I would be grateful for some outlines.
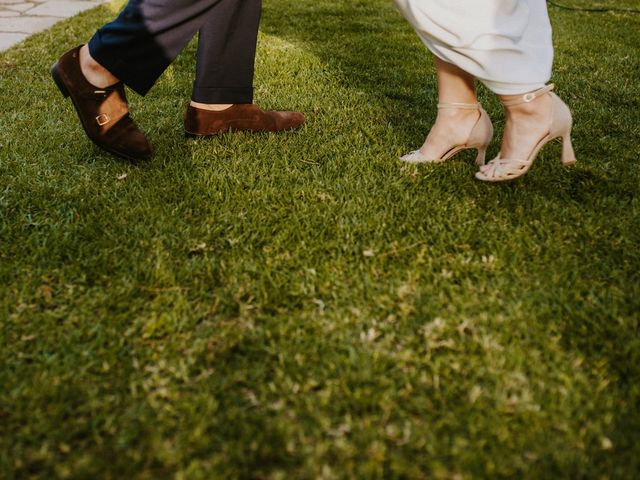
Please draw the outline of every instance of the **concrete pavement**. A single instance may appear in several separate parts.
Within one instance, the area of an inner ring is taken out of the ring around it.
[[[32,34],[45,30],[61,20],[73,16],[80,12],[102,4],[106,0],[0,0],[0,52],[5,50],[23,40]]]

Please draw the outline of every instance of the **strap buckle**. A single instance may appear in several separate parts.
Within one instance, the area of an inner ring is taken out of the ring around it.
[[[99,126],[103,126],[110,122],[110,118],[106,113],[102,113],[95,118],[96,121]]]

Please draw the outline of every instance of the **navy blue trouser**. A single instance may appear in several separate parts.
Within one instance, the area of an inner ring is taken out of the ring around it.
[[[145,95],[168,66],[195,35],[199,32],[196,65],[196,73],[191,100],[203,103],[252,103],[254,67],[257,37],[261,11],[261,0],[130,0],[116,19],[100,28],[89,42],[89,50],[93,58],[129,87],[141,95]]]

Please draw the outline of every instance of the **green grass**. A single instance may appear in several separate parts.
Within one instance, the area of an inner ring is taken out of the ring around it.
[[[574,169],[561,168],[558,145],[548,146],[523,180],[502,186],[474,181],[473,151],[441,165],[406,166],[396,156],[419,145],[434,118],[435,87],[432,62],[407,24],[387,0],[266,0],[257,63],[256,100],[262,107],[304,110],[309,120],[303,130],[276,135],[231,134],[204,141],[183,138],[181,118],[191,87],[195,47],[190,45],[145,100],[130,94],[134,117],[157,148],[152,162],[135,167],[103,153],[84,138],[69,101],[62,98],[47,74],[51,62],[113,16],[113,7],[101,7],[64,22],[0,55],[0,478],[9,479],[418,478],[636,478],[640,469],[640,112],[639,61],[640,16],[613,14],[589,15],[552,10],[557,53],[554,81],[576,117],[574,140],[579,162]],[[482,88],[481,96],[500,133],[503,117],[497,101]]]

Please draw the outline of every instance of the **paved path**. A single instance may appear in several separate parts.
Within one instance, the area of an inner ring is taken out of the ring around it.
[[[97,6],[106,0],[0,0],[0,52],[25,39],[30,35],[46,29],[63,19],[74,15],[82,11]]]

